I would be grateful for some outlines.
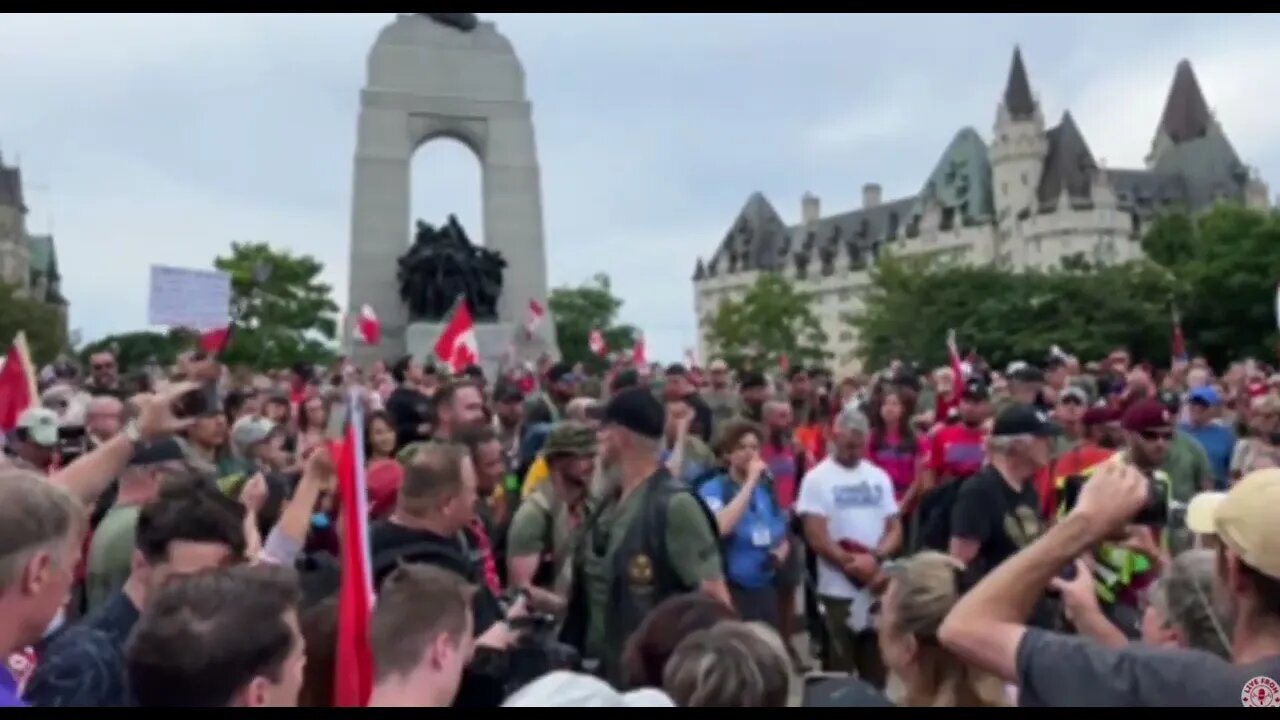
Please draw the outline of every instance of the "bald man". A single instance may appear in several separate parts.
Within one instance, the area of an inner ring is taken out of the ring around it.
[[[118,398],[108,395],[98,395],[89,401],[85,414],[85,428],[93,447],[105,442],[116,435],[122,428],[124,404]]]

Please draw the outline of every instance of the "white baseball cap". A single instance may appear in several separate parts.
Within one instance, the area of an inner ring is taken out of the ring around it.
[[[59,418],[56,412],[50,409],[41,407],[30,407],[18,417],[17,428],[24,430],[31,441],[46,448],[51,448],[57,445],[58,439]]]

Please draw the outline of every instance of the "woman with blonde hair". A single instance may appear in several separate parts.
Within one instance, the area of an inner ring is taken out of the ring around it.
[[[971,667],[938,643],[936,635],[937,629],[960,596],[963,565],[950,556],[932,551],[926,551],[884,568],[891,579],[883,596],[878,621],[878,639],[883,662],[890,674],[889,689],[898,705],[914,707],[995,707],[1009,704],[1005,686],[999,678]]]

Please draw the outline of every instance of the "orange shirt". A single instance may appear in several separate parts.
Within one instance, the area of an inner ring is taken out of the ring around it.
[[[1048,467],[1038,472],[1033,481],[1035,487],[1040,498],[1043,519],[1053,519],[1057,514],[1058,502],[1057,491],[1059,479],[1081,473],[1111,457],[1117,451],[1103,448],[1091,442],[1084,442],[1060,456]]]

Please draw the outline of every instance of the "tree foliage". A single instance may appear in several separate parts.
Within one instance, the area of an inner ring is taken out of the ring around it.
[[[1179,307],[1189,352],[1206,356],[1216,367],[1248,355],[1269,361],[1275,358],[1278,342],[1275,296],[1280,273],[1280,218],[1274,213],[1224,204],[1195,219],[1173,214],[1157,221],[1143,240],[1144,251],[1176,277],[1182,290]]]
[[[232,275],[232,318],[236,325],[223,360],[228,364],[263,369],[289,367],[296,363],[330,363],[335,355],[332,343],[337,333],[337,307],[332,298],[332,288],[318,279],[324,266],[313,257],[274,250],[265,243],[232,243],[231,255],[215,259],[216,268]],[[258,284],[259,271],[265,271],[266,280]]]
[[[773,367],[785,356],[791,364],[819,363],[829,358],[829,354],[823,349],[827,339],[819,321],[812,311],[809,295],[799,291],[784,277],[771,273],[762,274],[741,299],[723,301],[711,318],[707,339],[713,353],[735,367]]]
[[[938,266],[916,258],[882,258],[873,270],[864,296],[865,312],[848,320],[859,333],[861,353],[869,367],[883,367],[892,359],[912,360],[933,365],[946,362],[946,330],[954,328],[961,348],[973,348],[996,367],[1017,359],[1039,362],[1055,344],[1083,358],[1098,358],[1117,346],[1127,346],[1136,357],[1163,363],[1168,361],[1170,346],[1170,303],[1176,297],[1177,283],[1161,266],[1145,261],[1096,268],[1081,258],[1073,258],[1058,271],[1011,273],[990,267]]]
[[[637,329],[629,324],[615,324],[623,302],[613,294],[609,277],[602,273],[576,287],[562,287],[554,289],[549,296],[549,306],[555,325],[557,338],[563,359],[572,363],[583,362],[590,370],[599,371],[605,367],[606,362],[592,353],[589,347],[589,337],[593,329],[600,330],[610,351],[624,350],[632,347],[638,334]]]
[[[153,362],[161,366],[168,366],[175,363],[179,354],[196,346],[198,339],[195,333],[187,329],[175,328],[166,332],[142,331],[106,336],[85,346],[80,351],[79,355],[86,364],[90,356],[98,352],[111,351],[115,356],[120,369],[126,372],[138,370]]]
[[[19,296],[15,287],[0,284],[0,352],[7,352],[10,344],[19,331],[24,331],[32,356],[32,361],[38,366],[51,362],[67,349],[68,342],[66,320],[63,308]]]

